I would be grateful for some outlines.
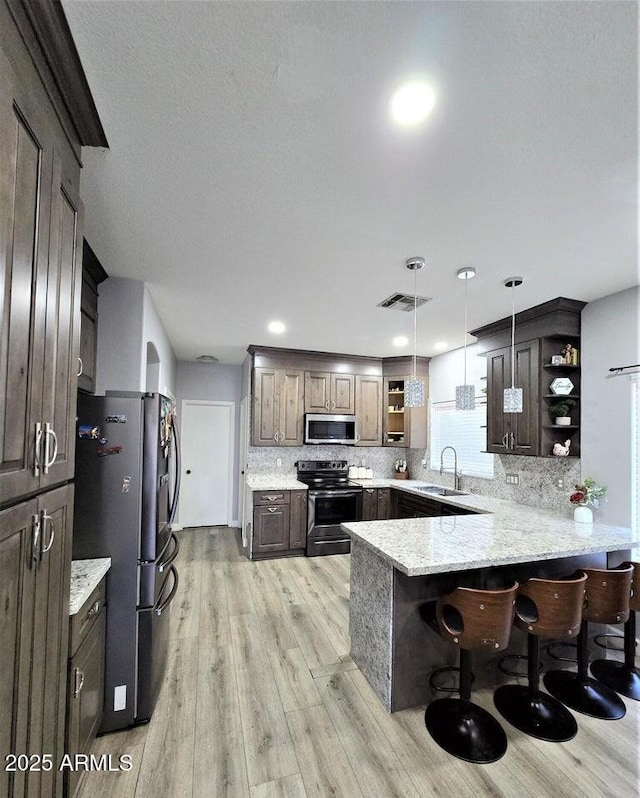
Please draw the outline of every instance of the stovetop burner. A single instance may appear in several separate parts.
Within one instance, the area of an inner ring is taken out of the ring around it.
[[[296,463],[297,469],[297,479],[310,487],[314,487],[320,489],[336,489],[358,487],[348,480],[348,472],[347,461],[343,460],[333,461],[320,461],[312,460],[310,461],[299,461]]]

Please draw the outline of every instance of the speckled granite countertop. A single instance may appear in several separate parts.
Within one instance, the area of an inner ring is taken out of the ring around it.
[[[69,616],[76,614],[111,567],[111,558],[97,558],[97,559],[72,560]]]
[[[414,576],[541,560],[599,552],[628,549],[640,543],[640,532],[599,523],[585,524],[573,522],[569,509],[566,516],[505,500],[473,494],[455,497],[429,496],[437,501],[468,508],[481,514],[351,523],[341,525],[353,538],[362,543],[408,576]],[[424,496],[409,481],[396,487]]]
[[[269,490],[305,490],[309,487],[295,478],[287,474],[282,474],[275,473],[271,474],[246,475],[246,484],[252,491]]]

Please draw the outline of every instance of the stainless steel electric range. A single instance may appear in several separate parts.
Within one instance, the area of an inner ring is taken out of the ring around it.
[[[306,556],[350,553],[350,539],[340,528],[341,523],[361,520],[362,512],[362,487],[349,481],[348,474],[347,461],[297,461],[297,479],[308,486],[308,507]]]

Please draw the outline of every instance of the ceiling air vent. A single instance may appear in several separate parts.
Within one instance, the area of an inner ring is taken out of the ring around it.
[[[410,295],[399,293],[395,293],[376,305],[379,307],[399,310],[407,312],[412,312],[414,308],[414,301],[417,308],[418,308],[432,300],[430,297],[418,297],[414,299],[414,295]]]

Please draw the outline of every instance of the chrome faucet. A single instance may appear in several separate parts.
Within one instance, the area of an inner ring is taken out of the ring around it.
[[[457,452],[455,448],[451,446],[447,446],[442,449],[441,454],[440,467],[439,472],[441,476],[444,472],[444,468],[443,459],[444,453],[447,449],[451,449],[454,454],[454,490],[461,490],[461,475],[458,470]]]

